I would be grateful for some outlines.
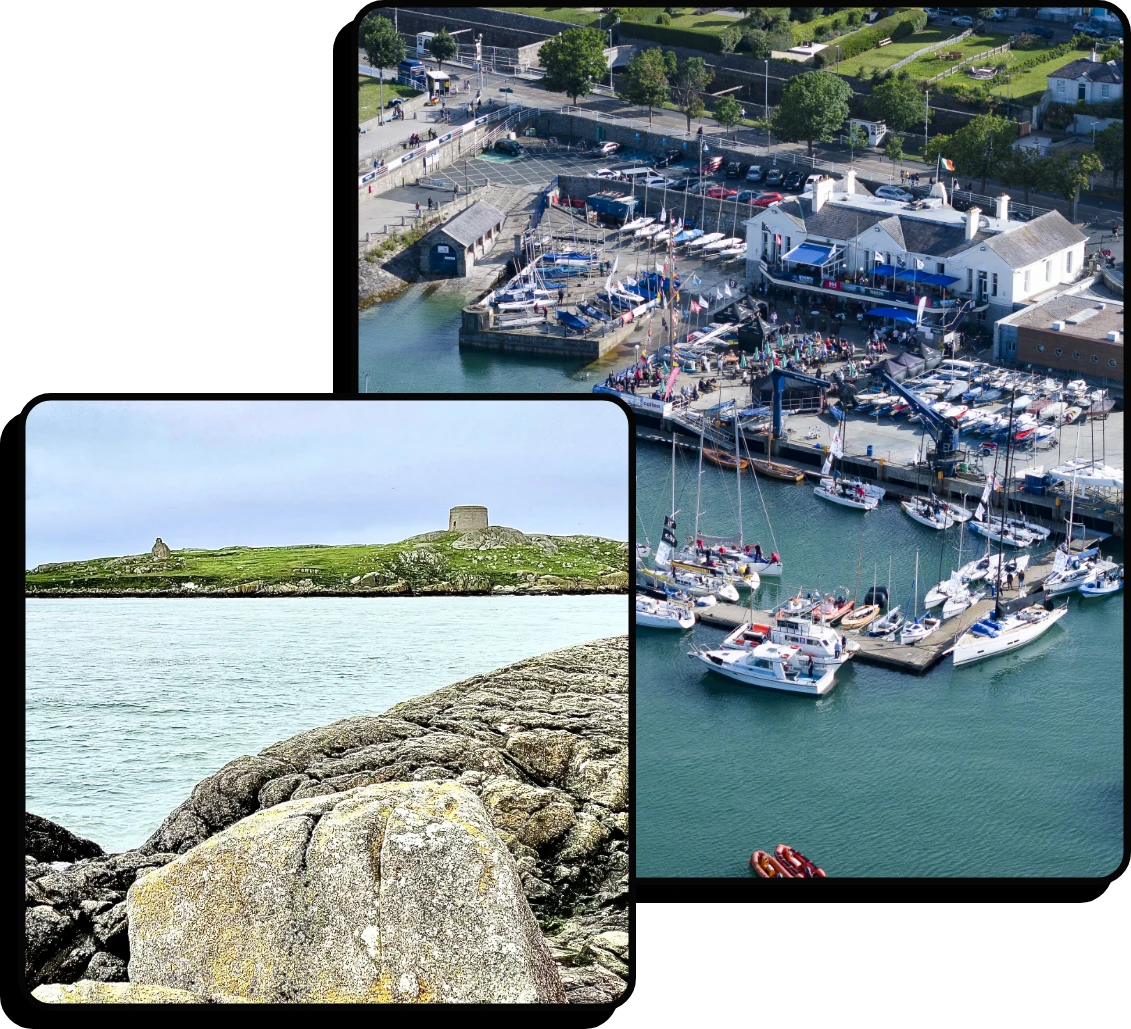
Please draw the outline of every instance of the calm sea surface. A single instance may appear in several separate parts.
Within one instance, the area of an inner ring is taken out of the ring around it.
[[[369,375],[368,392],[587,392],[613,368],[625,365],[625,359],[610,357],[589,365],[575,360],[551,360],[539,356],[477,350],[459,350],[460,309],[480,295],[459,290],[454,284],[416,284],[394,300],[363,311],[359,317],[359,391],[363,391]]]
[[[750,852],[788,842],[836,876],[1102,876],[1116,869],[1123,851],[1123,593],[1100,601],[1071,596],[1069,614],[1037,642],[1015,653],[955,670],[948,659],[923,678],[857,663],[840,670],[836,689],[819,700],[746,687],[711,674],[686,656],[689,642],[718,644],[725,631],[700,625],[685,635],[639,628],[637,646],[637,868],[639,876],[746,876]],[[920,550],[920,598],[937,579],[941,552],[947,574],[958,543],[907,519],[897,505],[885,503],[866,517],[821,501],[808,487],[759,479],[777,540],[771,539],[753,479],[743,482],[744,539],[778,549],[785,562],[784,587],[765,583],[755,596],[755,609],[767,609],[792,594],[798,585],[854,588],[863,529],[860,593],[872,585],[874,564],[884,586],[893,557],[892,603],[906,604],[912,582],[916,547]],[[657,544],[663,515],[671,509],[671,449],[642,443],[637,447],[638,539]],[[703,531],[718,535],[737,531],[735,475],[706,465],[703,478]],[[690,452],[677,460],[677,506],[680,539],[695,526],[695,467]],[[986,541],[968,535],[965,543],[982,551]],[[1124,560],[1117,540],[1109,553]]]
[[[344,717],[381,713],[394,704],[528,656],[627,631],[627,605],[624,596],[490,598],[393,598],[368,601],[334,598],[263,600],[64,599],[27,601],[26,808],[114,851],[139,845],[198,782],[237,756],[254,753],[275,742]]]

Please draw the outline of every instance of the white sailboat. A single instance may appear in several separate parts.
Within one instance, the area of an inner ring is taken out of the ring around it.
[[[695,623],[695,616],[688,606],[669,600],[662,600],[637,594],[635,601],[635,625],[653,628],[675,630],[691,629]]]
[[[932,633],[941,625],[941,620],[924,612],[924,615],[916,617],[904,624],[899,634],[900,642],[906,645],[913,645],[924,639]],[[909,605],[917,614],[917,600],[919,553],[917,548],[916,553],[915,572]]]
[[[955,524],[955,520],[946,506],[930,497],[915,496],[909,501],[901,501],[901,507],[906,514],[917,522],[933,529],[944,530]]]

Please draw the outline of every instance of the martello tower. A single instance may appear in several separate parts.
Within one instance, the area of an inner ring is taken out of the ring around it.
[[[486,507],[480,506],[460,506],[451,508],[449,514],[449,531],[456,531],[465,532],[478,529],[488,528],[488,512]]]

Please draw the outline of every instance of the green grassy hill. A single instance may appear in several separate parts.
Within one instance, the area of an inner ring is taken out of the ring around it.
[[[318,593],[322,592],[407,594],[465,592],[471,593],[627,591],[628,579],[628,544],[596,537],[528,535],[502,526],[470,532],[432,532],[394,544],[370,545],[267,547],[231,547],[221,550],[174,549],[168,559],[158,560],[147,554],[42,565],[25,573],[25,590],[28,595],[152,593],[163,595]]]

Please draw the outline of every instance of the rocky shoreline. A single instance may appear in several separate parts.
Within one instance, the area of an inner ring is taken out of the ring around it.
[[[142,846],[114,855],[29,812],[25,817],[26,982],[40,1000],[55,1002],[402,1001],[517,1001],[610,1003],[623,994],[628,978],[628,639],[619,636],[543,654],[398,705],[381,715],[346,718],[237,759],[199,783]]]

